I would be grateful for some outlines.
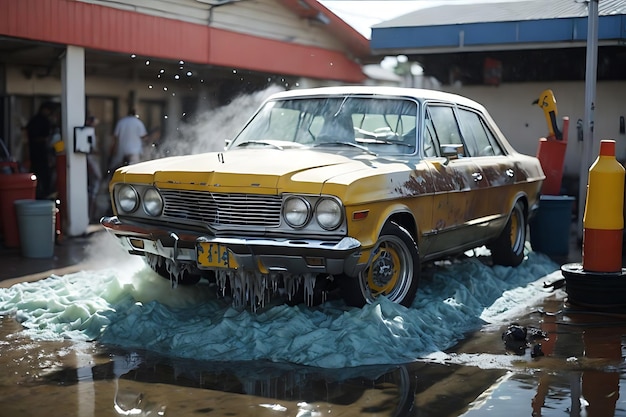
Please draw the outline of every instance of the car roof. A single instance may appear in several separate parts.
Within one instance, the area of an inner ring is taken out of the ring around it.
[[[415,99],[420,101],[427,100],[431,100],[451,102],[475,108],[486,112],[485,108],[479,103],[466,97],[459,95],[435,90],[414,88],[395,87],[383,86],[335,86],[331,87],[325,87],[301,89],[295,89],[274,94],[267,100],[300,97],[309,97],[333,95],[372,95],[395,96]]]

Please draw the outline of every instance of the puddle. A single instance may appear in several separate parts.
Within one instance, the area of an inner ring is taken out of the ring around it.
[[[542,282],[554,279],[555,265],[540,255],[531,253],[521,268],[492,268],[473,258],[435,266],[425,275],[417,302],[409,309],[384,302],[361,309],[350,309],[337,300],[317,309],[277,305],[257,313],[236,309],[215,297],[210,287],[171,290],[164,279],[156,279],[141,267],[131,273],[105,269],[61,276],[0,290],[0,308],[5,312],[0,322],[0,415],[41,416],[196,416],[200,415],[231,416],[416,416],[559,415],[582,416],[626,415],[623,351],[624,316],[577,311],[566,303],[564,291],[548,292]],[[512,322],[546,331],[548,338],[541,340],[543,356],[531,358],[530,347],[515,355],[507,354],[500,336]]]

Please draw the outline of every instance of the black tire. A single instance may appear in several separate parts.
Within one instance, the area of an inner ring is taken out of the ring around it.
[[[487,247],[490,249],[493,263],[497,265],[508,266],[517,266],[522,262],[524,255],[525,242],[527,237],[527,230],[528,222],[523,203],[518,200],[515,204],[505,227],[497,239],[490,243]]]
[[[346,303],[352,306],[361,307],[368,303],[374,302],[379,295],[384,295],[391,301],[409,307],[412,303],[417,291],[420,272],[420,265],[418,249],[414,239],[406,229],[393,222],[388,222],[383,228],[371,255],[370,264],[356,277],[349,277],[345,276],[340,278],[341,294]]]
[[[168,271],[165,258],[155,255],[155,259],[150,259],[146,258],[146,262],[150,267],[153,271],[163,278],[183,286],[189,286],[197,284],[201,278],[200,274],[193,273],[186,269],[181,272],[176,283]]]

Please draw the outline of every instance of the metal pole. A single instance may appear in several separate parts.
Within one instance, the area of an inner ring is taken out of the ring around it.
[[[585,207],[587,191],[588,173],[590,167],[593,161],[594,149],[594,113],[596,97],[597,61],[598,27],[598,10],[599,0],[589,0],[588,5],[588,20],[586,62],[585,89],[584,127],[583,146],[583,151],[581,157],[581,164],[579,190],[578,217],[578,238],[581,239],[583,231],[583,216]]]

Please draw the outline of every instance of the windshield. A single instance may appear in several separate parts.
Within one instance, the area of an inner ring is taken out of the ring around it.
[[[337,147],[345,145],[354,148],[360,148],[378,154],[414,154],[416,147],[416,123],[418,112],[418,103],[409,99],[348,96],[335,96],[331,97],[317,97],[295,98],[267,102],[230,145],[229,149],[241,147],[265,147],[270,146],[283,149],[289,147]]]

